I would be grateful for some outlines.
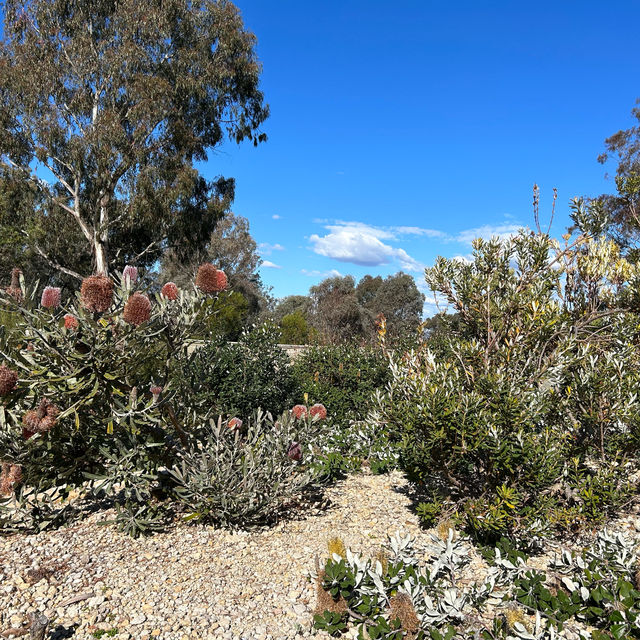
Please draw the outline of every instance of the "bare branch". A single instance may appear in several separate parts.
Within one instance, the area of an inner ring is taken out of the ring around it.
[[[59,271],[79,280],[83,280],[82,276],[76,272],[61,265],[52,259],[41,249],[37,243],[34,243],[34,247],[37,253],[53,268]]]

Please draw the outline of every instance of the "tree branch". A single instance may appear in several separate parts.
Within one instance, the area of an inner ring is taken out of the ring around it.
[[[83,280],[82,276],[76,272],[61,265],[52,259],[41,249],[37,243],[34,243],[34,248],[39,255],[53,268],[59,271],[79,280]]]

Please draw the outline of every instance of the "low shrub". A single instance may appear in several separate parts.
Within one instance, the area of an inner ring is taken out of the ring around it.
[[[247,419],[259,408],[274,415],[279,414],[286,408],[292,405],[298,390],[297,383],[292,374],[288,356],[278,345],[279,333],[276,327],[266,324],[241,333],[237,343],[229,343],[222,338],[215,338],[183,358],[174,378],[175,388],[179,390],[182,402],[186,408],[205,416],[232,415]]]

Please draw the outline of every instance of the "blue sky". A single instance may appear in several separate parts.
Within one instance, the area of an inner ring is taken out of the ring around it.
[[[640,94],[640,57],[637,52],[640,2],[507,2],[363,1],[237,0],[246,24],[258,36],[258,54],[264,66],[262,86],[273,113],[263,127],[270,140],[258,148],[228,144],[211,154],[203,169],[207,176],[234,176],[238,182],[234,212],[247,217],[265,260],[261,275],[276,296],[307,293],[308,287],[330,274],[390,274],[405,269],[422,285],[422,270],[438,256],[468,255],[472,236],[509,232],[521,225],[532,225],[532,185],[540,184],[542,219],[549,215],[553,186],[559,194],[554,233],[561,234],[568,221],[568,202],[574,195],[596,195],[614,188],[604,175],[616,166],[603,167],[595,161],[607,136],[632,124],[630,111]]]

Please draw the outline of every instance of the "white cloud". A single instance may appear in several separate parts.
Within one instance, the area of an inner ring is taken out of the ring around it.
[[[500,225],[485,225],[475,228],[466,230],[459,233],[454,237],[454,240],[465,244],[470,244],[475,238],[482,238],[487,240],[493,237],[498,237],[502,239],[506,239],[518,233],[524,226],[516,224],[502,224]]]
[[[342,273],[335,269],[333,269],[326,271],[313,270],[301,269],[301,273],[306,276],[313,277],[323,277],[321,278],[330,277],[342,277]]]
[[[277,220],[281,219],[281,216],[277,214],[273,214],[272,217],[272,219]]]
[[[264,243],[260,243],[258,246],[261,255],[270,255],[274,251],[284,251],[285,249],[283,246],[277,243],[276,244]]]
[[[264,260],[261,265],[261,266],[266,268],[281,269],[282,267],[268,260]]]
[[[403,249],[391,246],[382,240],[397,240],[397,235],[394,229],[377,227],[359,222],[337,221],[324,227],[330,232],[323,236],[314,234],[309,237],[315,253],[343,262],[347,262],[365,266],[376,266],[389,263],[394,260],[398,261],[403,269],[414,271],[420,271],[424,266],[414,259]]]
[[[447,234],[439,230],[424,228],[413,226],[397,226],[392,228],[397,234],[406,235],[415,235],[424,236],[432,238],[447,238]]]

